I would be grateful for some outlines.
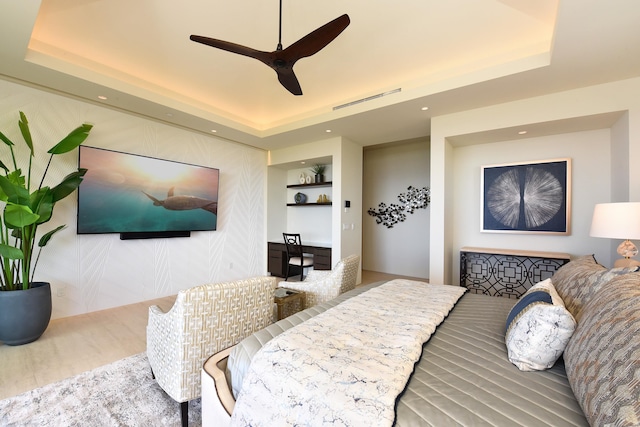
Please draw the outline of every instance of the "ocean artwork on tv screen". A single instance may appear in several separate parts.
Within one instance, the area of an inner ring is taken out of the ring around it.
[[[79,166],[88,170],[78,190],[77,234],[122,233],[162,233],[216,230],[218,205],[219,169],[171,161],[85,146],[79,146]]]

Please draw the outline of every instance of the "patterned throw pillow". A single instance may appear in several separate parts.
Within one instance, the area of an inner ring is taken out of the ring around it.
[[[599,291],[584,308],[582,318],[564,354],[565,365],[570,385],[590,424],[594,426],[640,426],[640,272],[617,277]]]
[[[560,268],[552,277],[554,286],[564,303],[567,309],[579,324],[581,317],[581,312],[585,304],[589,302],[597,291],[605,284],[618,276],[632,272],[638,271],[638,267],[631,267],[607,269],[603,266],[597,263],[593,255],[587,255],[572,260]]]
[[[550,279],[546,279],[530,288],[512,309],[507,318],[507,328],[505,338],[509,360],[522,371],[544,370],[552,367],[563,352],[576,327],[576,323],[573,317],[565,308]]]

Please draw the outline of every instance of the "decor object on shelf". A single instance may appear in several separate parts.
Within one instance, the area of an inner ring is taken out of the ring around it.
[[[344,14],[313,31],[286,48],[282,48],[281,38],[282,32],[282,0],[280,1],[279,40],[276,50],[272,52],[261,51],[233,43],[202,36],[191,35],[190,40],[233,53],[257,59],[276,71],[280,83],[290,92],[295,95],[302,95],[302,90],[293,70],[294,64],[300,59],[311,56],[323,49],[341,33],[350,23],[349,15]]]
[[[327,165],[315,164],[311,169],[315,176],[315,181],[316,183],[320,183],[324,182],[324,173]]]
[[[299,176],[299,180],[300,184],[305,184],[305,183],[309,177],[306,177],[304,173],[301,172]]]
[[[481,232],[548,234],[570,234],[570,225],[571,159],[565,158],[534,162],[524,162],[485,166],[481,166]]]
[[[316,202],[319,204],[326,204],[330,203],[330,202],[326,194],[320,194]]]
[[[305,194],[299,192],[294,195],[294,200],[296,204],[301,204],[306,203],[307,197]]]
[[[638,254],[638,248],[629,239],[640,240],[640,203],[624,202],[620,203],[604,203],[595,205],[590,233],[590,236],[597,237],[615,239],[625,239],[617,248],[617,253],[623,257],[615,261],[614,267],[623,267],[640,266],[640,261],[631,258]]]
[[[389,228],[393,228],[393,226],[399,222],[403,222],[406,218],[405,211],[411,214],[417,209],[426,209],[430,202],[430,187],[424,187],[419,189],[412,186],[408,186],[407,193],[401,193],[397,196],[401,204],[392,204],[388,206],[384,203],[378,204],[379,212],[372,208],[367,211],[369,215],[376,217],[376,224],[382,224]]]
[[[311,183],[311,176],[306,176],[306,183],[309,184]]]
[[[2,267],[2,273],[0,277],[0,299],[11,298],[12,302],[0,305],[0,341],[12,345],[19,345],[34,341],[40,337],[48,325],[51,313],[51,300],[50,285],[34,282],[35,269],[42,249],[56,233],[63,229],[66,225],[61,225],[42,235],[38,242],[38,255],[33,259],[38,227],[51,219],[55,204],[69,195],[78,188],[87,170],[80,168],[64,177],[54,188],[44,185],[46,177],[54,155],[67,153],[75,149],[86,140],[93,126],[86,123],[75,129],[48,151],[50,155],[48,162],[39,181],[32,174],[33,159],[35,155],[35,148],[26,115],[21,110],[18,126],[29,153],[29,160],[20,163],[29,167],[25,172],[18,165],[17,156],[26,151],[22,149],[17,149],[14,143],[4,134],[0,132],[0,138],[7,146],[11,158],[0,160],[0,166],[6,174],[0,176],[0,199],[6,203],[0,215],[0,260]],[[13,293],[33,291],[28,295],[39,295],[32,298],[21,298],[24,302],[18,302]],[[34,319],[39,317],[41,321],[35,324]],[[34,302],[42,300],[42,306]],[[37,188],[32,190],[36,182]]]

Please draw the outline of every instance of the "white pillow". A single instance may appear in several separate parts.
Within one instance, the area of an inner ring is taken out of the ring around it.
[[[507,347],[509,360],[522,371],[544,370],[552,367],[563,352],[576,327],[576,323],[570,312],[566,309],[562,300],[556,291],[550,279],[546,279],[530,288],[513,307],[507,318],[505,341]]]

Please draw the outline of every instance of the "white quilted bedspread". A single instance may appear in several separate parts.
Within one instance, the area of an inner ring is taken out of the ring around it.
[[[394,407],[397,396],[401,393],[421,353],[422,347],[465,291],[462,287],[432,284],[397,279],[354,297],[320,314],[272,339],[256,354],[246,375],[232,415],[232,426],[243,426],[391,426],[395,416]]]

